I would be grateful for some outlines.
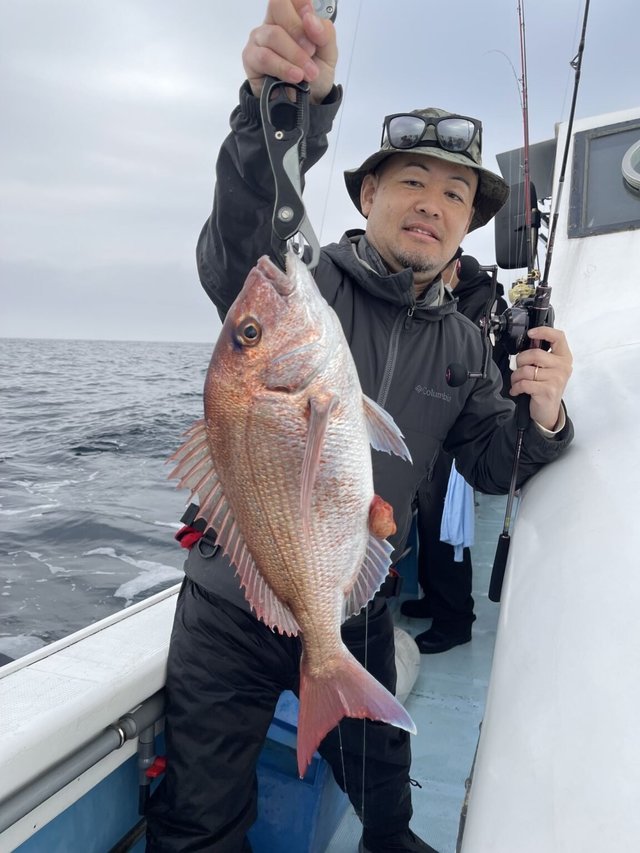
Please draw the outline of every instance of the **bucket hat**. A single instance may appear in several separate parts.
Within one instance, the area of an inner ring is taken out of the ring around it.
[[[486,224],[506,202],[509,194],[509,188],[503,178],[482,166],[481,151],[481,124],[476,120],[471,120],[478,126],[471,142],[465,151],[448,150],[442,146],[438,138],[434,125],[428,123],[423,136],[416,145],[399,148],[392,146],[386,133],[378,151],[367,158],[360,167],[344,171],[345,182],[350,197],[356,207],[361,214],[360,191],[365,175],[374,171],[378,165],[393,154],[410,152],[416,154],[432,157],[472,168],[478,173],[478,185],[474,202],[474,215],[469,227],[469,232]],[[457,115],[438,108],[426,108],[412,111],[404,115],[411,116],[415,115],[428,120],[457,117]]]

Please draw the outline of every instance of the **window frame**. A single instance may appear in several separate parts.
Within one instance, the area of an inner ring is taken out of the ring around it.
[[[567,233],[569,239],[640,229],[640,203],[638,210],[638,217],[624,222],[588,226],[585,222],[588,196],[587,195],[591,144],[594,140],[626,131],[637,129],[640,136],[640,118],[577,132],[574,136],[574,143]]]

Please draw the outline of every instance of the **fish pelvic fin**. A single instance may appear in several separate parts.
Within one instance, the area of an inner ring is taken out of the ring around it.
[[[297,759],[299,776],[303,777],[316,749],[327,734],[345,717],[367,719],[385,722],[416,735],[416,726],[408,713],[396,698],[362,666],[346,649],[335,660],[330,673],[321,677],[315,677],[307,671],[304,655],[301,664],[300,699],[297,738]]]
[[[345,619],[359,612],[368,603],[384,582],[388,573],[391,562],[391,555],[394,547],[388,542],[370,533],[363,563],[353,582],[352,586],[347,588],[345,595]]]
[[[318,471],[325,437],[331,413],[339,401],[336,395],[328,395],[324,397],[312,397],[309,401],[309,424],[301,474],[301,516],[303,529],[308,534],[310,526],[310,519],[313,489]]]
[[[376,450],[394,454],[399,456],[408,462],[412,462],[410,453],[404,441],[404,437],[392,417],[380,406],[370,398],[363,394],[363,402],[368,429],[370,444]]]
[[[197,494],[199,502],[198,518],[205,519],[207,529],[213,528],[216,532],[216,542],[235,568],[246,598],[260,620],[280,633],[295,636],[300,630],[297,622],[290,609],[278,598],[262,576],[249,550],[217,474],[207,441],[205,423],[203,418],[193,424],[186,433],[186,440],[169,459],[178,463],[168,477],[178,479],[178,486],[191,489],[191,499]]]

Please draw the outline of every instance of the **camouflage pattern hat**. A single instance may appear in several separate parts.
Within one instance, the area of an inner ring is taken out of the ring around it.
[[[477,171],[479,180],[474,202],[475,212],[468,230],[471,231],[485,225],[505,203],[509,194],[509,188],[506,182],[498,175],[483,167],[481,157],[481,130],[476,133],[468,149],[463,152],[446,150],[439,144],[434,125],[428,125],[424,137],[417,146],[403,149],[392,147],[386,136],[379,151],[367,158],[359,168],[348,170],[344,172],[346,186],[353,203],[361,214],[360,191],[365,175],[374,171],[380,163],[393,154],[410,152],[416,154],[433,157],[469,167]],[[457,115],[438,108],[427,108],[413,111],[406,115],[415,115],[425,118],[440,118]]]

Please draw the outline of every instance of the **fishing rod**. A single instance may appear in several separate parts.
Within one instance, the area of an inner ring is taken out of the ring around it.
[[[527,267],[527,279],[530,284],[534,277],[534,250],[532,236],[531,182],[529,160],[529,148],[528,89],[526,42],[524,11],[521,0],[518,0],[518,11],[520,35],[520,49],[522,76],[521,86],[522,92],[523,144],[523,163],[526,247]]]
[[[531,184],[529,163],[528,81],[527,76],[525,22],[523,2],[518,0],[518,12],[520,43],[521,78],[520,82],[523,129],[523,161],[525,224],[525,239],[527,266],[527,275],[525,280],[520,282],[521,300],[531,299],[535,291],[535,282],[538,274],[534,267],[532,237]],[[510,543],[510,532],[517,481],[519,464],[525,432],[530,422],[529,406],[531,397],[521,393],[516,402],[516,413],[517,435],[503,528],[498,541],[489,587],[489,599],[499,603]],[[535,325],[541,325],[547,318],[542,304],[540,314]],[[526,349],[526,329],[519,342],[520,348]],[[545,300],[548,308],[550,292]]]
[[[580,40],[577,53],[570,63],[575,73],[574,81],[574,87],[561,168],[559,176],[554,212],[549,231],[544,271],[542,280],[545,284],[548,279],[556,232],[560,205],[564,185],[571,135],[574,119],[586,37],[586,32],[590,0],[585,0],[585,7]]]
[[[496,335],[506,331],[514,344],[514,353],[531,348],[541,347],[548,348],[545,342],[529,340],[527,333],[530,328],[553,324],[553,312],[550,304],[551,288],[548,283],[549,273],[572,132],[583,57],[590,0],[585,0],[585,8],[578,52],[570,64],[575,73],[573,95],[553,216],[548,235],[544,272],[542,279],[533,264],[531,186],[529,167],[528,90],[526,71],[526,46],[523,2],[518,0],[518,11],[520,30],[522,79],[522,102],[524,133],[523,159],[525,194],[525,229],[527,245],[527,276],[525,281],[517,282],[511,293],[515,295],[514,305],[497,320]],[[492,602],[500,601],[511,539],[510,530],[524,435],[530,421],[530,396],[522,393],[516,402],[516,414],[517,436],[503,528],[499,537],[493,564],[488,596]]]

